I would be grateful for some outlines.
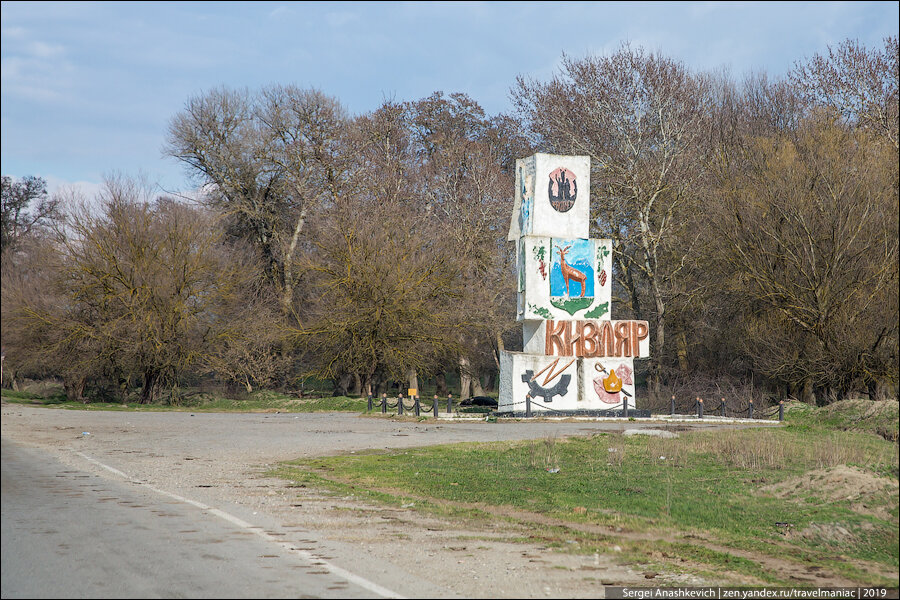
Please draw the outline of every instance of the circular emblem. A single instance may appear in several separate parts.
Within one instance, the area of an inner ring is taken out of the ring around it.
[[[566,212],[574,206],[577,195],[577,184],[575,174],[562,166],[549,173],[548,193],[551,206],[558,212]]]

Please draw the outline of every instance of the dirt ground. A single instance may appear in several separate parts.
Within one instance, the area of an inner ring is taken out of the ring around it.
[[[134,481],[227,511],[296,543],[389,588],[402,589],[411,597],[440,590],[439,596],[481,598],[602,597],[604,585],[646,586],[723,584],[688,575],[653,573],[618,563],[616,543],[611,542],[606,553],[585,556],[520,541],[532,533],[501,519],[488,523],[475,524],[421,515],[411,506],[400,509],[369,504],[354,496],[338,497],[316,489],[290,487],[284,480],[267,478],[262,474],[279,461],[381,448],[398,448],[465,441],[492,441],[581,435],[643,426],[625,422],[547,422],[513,423],[401,421],[344,414],[261,414],[160,412],[156,413],[72,411],[2,404],[2,437],[19,444],[46,449],[67,465],[107,477],[123,477],[102,466],[110,467]],[[660,428],[659,422],[645,425]]]

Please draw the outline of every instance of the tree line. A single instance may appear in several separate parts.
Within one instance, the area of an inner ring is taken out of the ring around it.
[[[490,116],[467,95],[437,93],[418,101],[386,101],[372,113],[350,116],[337,99],[317,90],[277,85],[257,90],[215,89],[192,97],[170,121],[164,152],[184,166],[199,191],[191,200],[156,194],[144,181],[111,177],[96,198],[78,198],[72,191],[49,198],[41,178],[3,179],[2,325],[4,384],[23,377],[58,377],[71,399],[133,397],[147,403],[207,380],[250,391],[261,386],[296,389],[306,376],[332,381],[335,393],[379,393],[394,385],[417,387],[421,377],[446,394],[448,373],[459,373],[462,396],[477,395],[496,384],[501,349],[521,350],[520,328],[515,321],[515,251],[505,240],[512,207],[515,160],[537,151],[591,156],[591,236],[614,239],[614,314],[651,322],[652,357],[642,369],[651,401],[677,394],[730,390],[826,403],[857,393],[881,398],[898,390],[898,48],[896,36],[871,49],[849,40],[797,64],[783,79],[756,73],[739,82],[724,73],[695,72],[674,59],[625,44],[608,55],[563,59],[559,72],[544,81],[520,77],[511,89],[512,113]]]

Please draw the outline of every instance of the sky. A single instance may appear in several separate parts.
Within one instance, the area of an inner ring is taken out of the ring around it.
[[[512,110],[508,92],[519,75],[545,81],[558,71],[563,53],[575,58],[610,53],[626,42],[680,60],[695,71],[727,69],[737,80],[754,71],[782,77],[793,65],[849,38],[871,48],[881,48],[885,37],[898,35],[898,2],[165,2],[2,2],[2,85],[0,89],[0,156],[3,176],[43,176],[52,192],[73,186],[91,194],[108,175],[144,176],[162,191],[187,193],[195,184],[179,162],[162,154],[168,123],[192,97],[218,87],[258,89],[274,83],[319,89],[339,99],[352,115],[374,110],[385,100],[417,100],[437,91],[467,93],[491,115]]]

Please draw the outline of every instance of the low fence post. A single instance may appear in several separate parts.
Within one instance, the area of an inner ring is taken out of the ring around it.
[[[670,415],[674,417],[675,413],[675,402],[676,398],[674,394],[671,398],[670,405]]]
[[[439,410],[438,405],[439,399],[437,394],[435,394],[433,400],[433,412],[434,418],[438,418],[439,414]]]
[[[448,393],[447,398],[447,411],[448,413],[452,413],[452,393]]]
[[[783,421],[784,419],[784,401],[780,399],[779,404],[779,421]]]
[[[722,417],[726,417],[726,409],[725,398],[722,398],[721,411],[721,415]]]
[[[403,397],[401,392],[400,394],[399,392],[397,401],[398,403],[398,415],[403,415],[404,410],[403,405]]]
[[[753,419],[753,408],[754,408],[752,399],[750,399],[749,402],[748,413],[749,413],[748,417],[749,419]]]
[[[702,398],[697,397],[697,402],[698,418],[702,419],[703,417],[703,402]]]
[[[526,409],[525,414],[526,418],[530,418],[532,416],[531,405],[531,398],[530,394],[526,394]]]
[[[387,394],[383,392],[382,396],[381,405],[381,410],[382,414],[385,414],[387,409]]]
[[[371,394],[369,394],[367,398],[367,409],[370,413],[371,412],[373,408],[373,399]]]
[[[416,395],[414,401],[414,408],[415,416],[420,416],[420,399],[418,395]]]

